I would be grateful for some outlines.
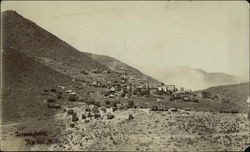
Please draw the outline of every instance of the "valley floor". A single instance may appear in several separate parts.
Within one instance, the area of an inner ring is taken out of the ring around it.
[[[1,131],[2,137],[1,150],[118,150],[122,151],[126,150],[133,151],[137,150],[150,151],[228,151],[243,151],[249,144],[249,125],[246,114],[240,114],[201,112],[179,110],[176,112],[167,111],[159,112],[153,112],[148,109],[129,109],[127,110],[118,110],[114,112],[107,111],[115,116],[113,119],[107,119],[106,113],[101,112],[101,117],[97,119],[92,118],[87,121],[79,116],[79,121],[76,122],[74,127],[70,127],[71,119],[71,115],[68,115],[67,112],[60,112],[52,118],[46,120],[40,120],[23,123],[9,124],[3,125]],[[39,136],[35,137],[25,136],[16,136],[16,132],[22,133],[27,132],[33,132],[43,131],[47,132],[47,136]],[[47,144],[29,144],[26,139],[38,141],[46,141]],[[84,111],[85,105],[72,108],[77,112]],[[129,115],[133,115],[133,119],[128,119]]]

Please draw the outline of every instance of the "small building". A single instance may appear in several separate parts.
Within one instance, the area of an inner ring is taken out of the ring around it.
[[[192,111],[192,109],[190,108],[186,108],[183,110],[188,111]]]
[[[141,85],[137,86],[136,85],[136,89],[142,89],[144,87]]]
[[[113,111],[113,107],[108,108],[106,109],[107,113],[112,113]]]
[[[159,88],[152,87],[154,88],[149,88],[150,94],[155,93],[157,93],[158,89]]]
[[[79,73],[83,73],[81,74],[87,75],[89,72],[87,70],[83,70]]]
[[[93,81],[92,85],[94,86],[98,86],[98,81]]]
[[[157,111],[158,109],[158,107],[156,106],[152,106],[151,109],[151,111]]]
[[[167,91],[167,87],[164,85],[158,85],[157,87],[158,91],[165,91],[166,92]]]
[[[183,101],[188,102],[190,101],[190,97],[188,96],[183,96]]]
[[[158,86],[154,86],[159,90],[157,91],[164,91],[165,92],[170,91],[174,92],[176,88],[175,89],[175,85],[156,85]],[[150,87],[153,88],[155,87]]]
[[[184,87],[180,87],[180,91],[184,91]]]
[[[175,112],[179,110],[176,108],[170,108],[170,111]]]
[[[58,84],[58,88],[63,89],[65,89],[65,86],[59,85]]]
[[[100,70],[98,69],[94,69],[93,68],[92,73],[99,74],[100,72]]]
[[[60,105],[58,104],[48,103],[48,108],[50,108],[59,109],[60,107]]]
[[[113,87],[112,87],[108,90],[111,92],[115,92],[115,88]]]
[[[52,98],[50,98],[46,100],[48,101],[46,102],[51,103],[56,102],[56,99]]]
[[[177,91],[172,94],[176,96],[184,95],[185,92],[183,91]]]
[[[112,114],[107,114],[107,119],[113,119],[115,116]]]
[[[109,94],[108,98],[109,97],[110,98],[114,98],[115,95],[113,94]]]
[[[176,85],[165,85],[167,90],[174,92],[176,87],[174,86]]]
[[[71,90],[67,90],[64,92],[69,93],[67,94],[74,92]]]
[[[201,92],[197,92],[196,95],[197,97],[202,98],[203,97]]]
[[[209,97],[209,93],[205,91],[202,91],[201,93],[203,98],[208,98]]]
[[[69,96],[68,100],[71,101],[78,101],[79,99],[78,95],[75,93],[73,92],[69,94]]]
[[[187,93],[191,93],[193,91],[190,89],[185,89],[186,94]]]
[[[160,108],[157,109],[157,111],[164,111],[165,109],[160,107]]]

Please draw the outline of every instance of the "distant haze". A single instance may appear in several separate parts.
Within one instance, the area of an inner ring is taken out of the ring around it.
[[[142,68],[145,72],[158,80],[165,83],[166,84],[172,84],[176,85],[177,88],[182,87],[186,89],[198,90],[202,90],[213,86],[218,86],[236,84],[247,82],[250,80],[245,78],[243,78],[236,76],[223,73],[210,73],[200,69],[198,69],[182,66],[175,66],[177,67],[167,68],[156,67],[152,68]]]
[[[28,1],[24,2],[10,1],[4,1],[2,4],[2,11],[11,9],[31,20],[81,51],[107,55],[117,58],[122,61],[143,71],[153,71],[155,66],[161,68],[182,65],[195,68],[199,68],[209,72],[222,72],[240,76],[249,79],[249,10],[248,3],[243,1],[228,1],[215,2],[217,1],[198,2],[180,1],[182,2],[170,1],[165,1],[149,2],[138,1],[130,2],[131,1],[82,2],[72,1],[74,2],[58,1],[50,2]]]

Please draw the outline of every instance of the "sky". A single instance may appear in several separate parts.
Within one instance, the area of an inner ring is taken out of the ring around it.
[[[157,1],[108,1],[104,2],[98,1],[46,1],[42,2],[38,1],[2,1],[1,11],[8,10],[14,10],[21,15],[62,39],[80,51],[106,55],[114,57],[142,71],[154,70],[155,67],[165,68],[164,67],[184,66],[203,69],[208,72],[224,72],[230,74],[237,75],[245,78],[249,78],[249,7],[247,2],[241,1]]]

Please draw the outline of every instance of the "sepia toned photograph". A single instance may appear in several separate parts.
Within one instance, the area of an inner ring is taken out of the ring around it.
[[[1,1],[1,8],[1,103],[1,137],[1,151],[162,151],[166,152],[191,151],[247,151],[250,146],[250,111],[249,88],[249,3],[245,1]]]

